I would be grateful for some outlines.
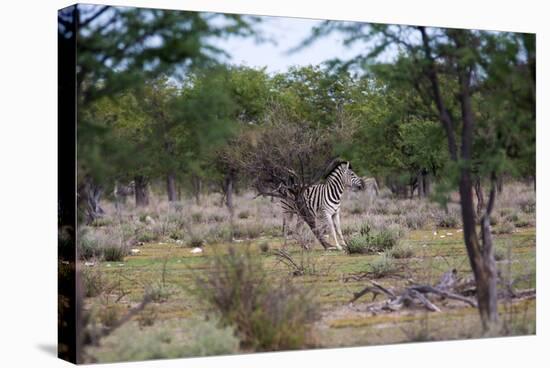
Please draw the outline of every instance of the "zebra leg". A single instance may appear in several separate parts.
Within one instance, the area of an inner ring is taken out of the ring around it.
[[[333,220],[331,215],[327,214],[326,217],[329,227],[331,231],[336,244],[336,248],[339,250],[341,250],[343,249],[340,245],[338,241],[337,237]]]
[[[340,211],[339,211],[335,213],[334,218],[334,222],[338,235],[339,235],[343,245],[345,246],[347,245],[345,241],[344,237],[342,233],[340,219]]]

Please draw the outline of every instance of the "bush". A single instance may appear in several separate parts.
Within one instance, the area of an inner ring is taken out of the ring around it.
[[[203,219],[203,216],[201,212],[196,212],[191,214],[191,220],[195,223],[201,223]]]
[[[214,243],[231,241],[232,239],[232,234],[231,229],[230,227],[226,225],[221,225],[223,226],[216,226],[211,228],[208,232],[206,236],[208,242],[210,243]]]
[[[458,214],[454,213],[455,212],[450,212],[448,213],[442,213],[439,217],[437,222],[437,226],[439,227],[448,228],[456,228],[460,226],[461,222],[460,218],[459,218]]]
[[[193,235],[186,243],[188,247],[192,247],[192,248],[205,246],[204,245],[204,241],[202,238],[195,235]]]
[[[508,234],[514,232],[515,228],[514,224],[513,224],[509,222],[504,222],[499,225],[495,227],[493,232],[497,234]]]
[[[370,265],[371,269],[370,272],[374,278],[381,278],[395,272],[396,268],[395,263],[392,257],[389,253],[385,253],[378,258]]]
[[[238,213],[238,218],[243,219],[248,219],[250,216],[250,212],[247,210],[245,210]]]
[[[520,207],[523,212],[528,214],[535,213],[536,211],[536,200],[533,198],[528,198],[520,201],[519,204]]]
[[[226,218],[222,215],[217,214],[213,214],[209,216],[209,221],[212,222],[223,222],[225,219]]]
[[[109,246],[104,246],[102,250],[103,256],[103,260],[109,262],[118,262],[123,261],[124,257],[127,255],[127,251],[123,247],[116,245],[107,245]]]
[[[239,224],[235,226],[234,231],[234,236],[237,238],[245,238],[252,239],[257,238],[261,235],[263,230],[264,230],[262,225],[258,223],[247,223],[243,224]]]
[[[373,252],[382,252],[391,249],[397,245],[401,236],[403,236],[401,229],[396,227],[383,229],[376,231],[372,231],[369,223],[364,223],[360,229],[359,234],[347,240],[346,242],[349,254],[361,254]]]
[[[414,249],[410,246],[398,246],[392,249],[391,248],[390,254],[392,258],[399,259],[404,259],[413,257],[415,254]]]
[[[260,249],[262,253],[266,253],[269,252],[270,246],[269,242],[265,241],[259,244]]]
[[[105,338],[104,343],[111,347],[110,349],[99,349],[92,346],[87,349],[88,353],[99,362],[134,361],[141,360],[215,355],[237,353],[239,349],[239,341],[232,328],[218,328],[218,321],[212,320],[206,321],[196,320],[182,321],[158,322],[155,326],[141,327],[136,323],[128,323],[124,325],[115,333]],[[184,329],[195,338],[182,340],[173,332]]]
[[[77,252],[79,259],[86,260],[100,257],[101,253],[100,245],[98,240],[94,238],[89,234],[84,233],[78,238],[77,247]]]
[[[159,237],[158,234],[148,230],[143,230],[145,231],[140,232],[138,236],[137,235],[137,240],[140,242],[146,243],[151,242],[158,240]]]
[[[408,212],[407,214],[406,212],[404,219],[404,223],[407,228],[412,229],[414,230],[423,228],[426,225],[427,221],[427,215],[426,213],[418,212]]]
[[[367,253],[370,251],[369,244],[369,240],[368,236],[363,235],[360,235],[352,237],[346,241],[347,246],[347,250],[349,254],[362,254]]]
[[[212,269],[206,276],[196,276],[195,281],[196,286],[195,291],[214,311],[219,313],[223,326],[234,326],[241,341],[241,348],[261,351],[291,349],[301,348],[305,346],[310,332],[311,324],[318,316],[318,306],[312,299],[310,293],[293,285],[288,279],[277,282],[269,278],[260,261],[252,254],[248,248],[244,251],[238,252],[230,248],[228,254],[220,255],[214,257]]]
[[[355,204],[350,211],[351,214],[356,215],[362,214],[364,211],[364,210],[360,205],[356,204]]]

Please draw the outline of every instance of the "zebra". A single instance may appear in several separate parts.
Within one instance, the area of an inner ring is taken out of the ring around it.
[[[326,176],[325,183],[312,185],[305,192],[306,204],[316,217],[326,221],[330,229],[336,244],[336,248],[340,250],[343,249],[338,240],[337,233],[344,246],[347,246],[341,230],[340,219],[340,207],[343,193],[346,188],[350,188],[354,191],[365,189],[365,182],[359,177],[353,171],[349,162],[343,161],[333,168]],[[285,244],[287,236],[287,222],[290,223],[294,215],[298,214],[298,220],[297,229],[303,224],[299,217],[297,208],[293,202],[282,199],[281,204],[283,212],[283,233]]]

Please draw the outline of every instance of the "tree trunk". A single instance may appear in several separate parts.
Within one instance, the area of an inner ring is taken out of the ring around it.
[[[148,179],[144,176],[139,175],[134,178],[135,186],[135,196],[136,206],[140,207],[149,206]]]
[[[471,161],[474,126],[474,118],[471,103],[471,95],[470,86],[473,70],[473,66],[462,60],[458,60],[456,68],[458,79],[462,126],[461,147],[461,160],[463,166],[460,170],[459,192],[462,214],[464,239],[471,267],[473,271],[476,283],[478,307],[482,324],[485,332],[498,321],[498,315],[496,293],[496,272],[494,272],[494,258],[490,228],[489,217],[494,201],[494,186],[491,192],[491,198],[482,222],[483,250],[480,246],[476,231],[475,214],[473,200],[471,173]],[[455,132],[456,124],[443,99],[439,83],[437,66],[432,54],[431,44],[425,28],[421,26],[417,28],[421,34],[425,58],[426,57],[425,72],[431,84],[432,96],[439,113],[439,117],[448,139],[448,148],[452,160],[458,162],[456,139]],[[449,35],[459,50],[467,47],[466,42],[468,42],[462,30],[451,30]]]
[[[230,222],[231,240],[234,236],[234,216],[233,193],[233,174],[229,173],[224,180],[224,184],[223,187],[225,199],[225,204],[229,212],[230,216]]]
[[[171,172],[167,174],[167,189],[168,199],[170,202],[174,202],[178,200],[177,193],[175,177],[175,173]]]
[[[79,207],[80,211],[84,213],[85,218],[84,219],[86,224],[91,224],[98,218],[102,217],[105,213],[100,204],[101,196],[103,191],[102,186],[97,185],[90,177],[84,178],[84,183],[79,187],[78,192],[78,199]]]
[[[501,176],[498,176],[496,186],[498,195],[502,194],[503,190],[504,183],[504,179],[503,175],[499,175]]]
[[[202,189],[202,181],[198,176],[194,175],[193,174],[192,178],[193,196],[194,194],[195,201],[197,205],[200,205],[200,197]]]
[[[462,212],[465,242],[473,272],[475,277],[479,312],[484,330],[489,330],[498,320],[496,281],[496,274],[490,267],[495,262],[492,246],[492,240],[490,230],[489,217],[494,201],[494,182],[497,178],[492,178],[493,186],[491,196],[486,213],[483,217],[483,224],[482,231],[484,246],[482,251],[479,243],[475,226],[475,215],[473,203],[471,172],[471,167],[466,166],[461,169],[461,175],[459,188]],[[464,163],[471,165],[474,124],[474,118],[471,103],[470,87],[471,69],[464,68],[459,66],[458,72],[460,91],[459,95],[463,125],[462,134],[461,157]]]
[[[419,198],[423,198],[425,194],[424,181],[424,175],[423,170],[418,177],[417,181],[418,185],[418,196]]]
[[[430,193],[431,193],[430,176],[429,172],[425,171],[422,178],[423,182],[424,193],[424,197],[429,197]]]
[[[485,205],[484,200],[483,189],[481,185],[481,180],[478,176],[475,181],[474,186],[477,199],[477,212],[478,218],[481,218],[483,209]]]

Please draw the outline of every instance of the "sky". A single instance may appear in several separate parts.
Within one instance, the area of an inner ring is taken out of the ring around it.
[[[276,45],[270,42],[266,42],[258,44],[251,38],[234,38],[216,41],[215,44],[231,54],[230,64],[244,64],[251,67],[267,67],[268,73],[284,72],[291,66],[317,65],[327,60],[338,57],[345,60],[357,55],[363,48],[359,44],[349,48],[343,45],[342,36],[335,34],[330,35],[317,41],[311,45],[293,53],[287,53],[310,35],[313,27],[322,21],[316,20],[282,17],[262,17],[262,22],[259,26],[264,35],[276,41]]]

